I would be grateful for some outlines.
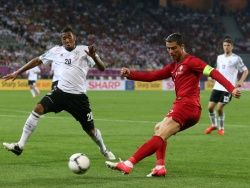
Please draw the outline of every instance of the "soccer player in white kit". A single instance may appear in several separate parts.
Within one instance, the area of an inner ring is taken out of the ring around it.
[[[224,54],[218,55],[217,60],[217,70],[231,82],[234,86],[239,87],[243,86],[243,83],[247,77],[248,73],[248,69],[247,68],[244,64],[240,56],[236,55],[233,51],[233,42],[231,38],[229,37],[225,37],[223,41],[223,46]],[[232,97],[222,85],[217,82],[216,81],[212,91],[208,105],[209,116],[211,124],[205,131],[205,134],[210,134],[213,130],[217,130],[218,128],[218,134],[220,135],[224,135],[224,124],[225,116],[224,111],[223,113],[224,106],[230,102]],[[241,72],[242,73],[240,78],[237,82],[237,77],[239,72]],[[217,115],[214,110],[217,105]]]
[[[38,76],[40,73],[41,72],[39,67],[35,67],[33,68],[26,71],[26,72],[28,76],[28,84],[30,88],[30,92],[31,92],[33,98],[34,98],[40,94],[40,92],[36,85],[36,81],[38,80]]]
[[[16,71],[3,77],[6,80],[14,79],[23,72],[41,64],[48,64],[54,62],[60,64],[59,69],[60,75],[56,89],[44,96],[31,113],[25,122],[20,140],[16,143],[3,143],[3,145],[7,150],[11,151],[17,155],[21,154],[28,139],[37,126],[38,121],[41,115],[51,112],[59,113],[63,110],[68,112],[78,121],[79,121],[83,129],[99,147],[100,151],[107,159],[114,160],[116,159],[113,153],[106,148],[100,130],[94,127],[94,123],[93,116],[86,93],[86,78],[89,68],[96,65],[99,70],[104,71],[105,68],[103,62],[97,54],[95,48],[92,46],[76,45],[76,38],[70,26],[63,29],[61,37],[62,46],[56,46],[51,49],[39,57],[33,59],[25,65]]]

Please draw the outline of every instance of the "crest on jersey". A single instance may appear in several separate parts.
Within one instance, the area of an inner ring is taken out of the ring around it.
[[[182,65],[180,65],[177,70],[176,72],[176,76],[179,75],[183,74],[184,70],[184,66]]]

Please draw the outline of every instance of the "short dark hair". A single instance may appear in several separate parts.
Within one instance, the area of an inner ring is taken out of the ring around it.
[[[69,32],[74,33],[72,27],[68,25],[69,26],[64,27],[61,32],[62,33],[64,33]]]
[[[184,44],[184,40],[182,35],[179,33],[173,33],[171,34],[165,38],[165,42],[175,42],[179,45],[183,45]]]
[[[233,39],[229,36],[225,36],[223,42],[227,42],[228,43],[233,44]]]

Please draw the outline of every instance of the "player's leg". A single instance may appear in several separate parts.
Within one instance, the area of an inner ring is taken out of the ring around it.
[[[210,122],[210,126],[205,130],[205,134],[210,134],[212,131],[217,129],[217,119],[216,115],[215,110],[214,110],[217,104],[214,102],[210,101],[208,104],[208,109]]]
[[[205,134],[209,134],[213,131],[217,129],[217,119],[215,111],[215,108],[220,99],[220,91],[214,90],[213,90],[211,94],[210,99],[208,105],[208,110],[210,122],[210,126],[206,129],[204,130]]]
[[[229,93],[224,91],[221,92],[221,97],[219,102],[218,103],[217,107],[218,119],[218,128],[219,126],[218,133],[220,135],[224,135],[224,125],[225,117],[224,110],[223,110],[225,105],[229,103],[231,101],[232,97],[233,96]]]
[[[36,82],[34,82],[33,86],[36,97],[37,96],[40,94],[40,91],[36,85]]]
[[[52,95],[49,94],[44,97],[43,98],[35,107],[27,119],[24,125],[23,129],[22,134],[19,141],[16,143],[3,143],[3,145],[7,150],[11,151],[17,155],[19,155],[22,153],[23,149],[29,138],[36,128],[37,126],[37,124],[41,115],[46,113],[49,112],[53,111],[57,112],[54,110],[54,106],[56,103],[55,98],[55,94],[52,93]]]
[[[111,160],[115,160],[116,158],[114,154],[108,149],[107,148],[102,137],[101,131],[98,129],[94,127],[94,122],[93,125],[90,126],[94,128],[89,129],[87,128],[86,130],[86,126],[82,126],[85,131],[98,146],[100,150],[100,152],[107,158],[105,159]],[[84,125],[86,125],[85,122]],[[90,127],[89,124],[88,127]]]
[[[40,117],[43,113],[43,108],[41,104],[37,104],[36,106],[27,119],[24,125],[23,129],[22,134],[19,141],[16,143],[3,143],[3,145],[7,150],[11,151],[17,155],[20,155],[22,152],[26,143],[33,132],[37,126],[38,121]]]
[[[79,121],[83,129],[99,147],[101,153],[109,160],[115,160],[116,158],[114,154],[108,149],[107,148],[102,137],[101,131],[99,129],[95,128],[94,123],[93,114],[90,108],[88,97],[84,94],[83,95],[77,96],[71,95],[71,100],[67,103],[68,107],[66,110],[74,116],[77,121]]]
[[[125,174],[129,174],[132,170],[133,166],[142,160],[146,157],[151,155],[164,146],[165,142],[165,140],[169,138],[170,136],[176,134],[179,130],[180,132],[180,124],[174,120],[170,117],[166,118],[162,121],[158,131],[157,132],[154,136],[140,147],[134,154],[134,155],[124,162],[114,163],[107,161],[106,160],[106,165],[110,168],[115,169],[121,171]]]
[[[164,143],[161,148],[159,148],[156,152],[156,165],[163,166],[165,166],[165,157],[167,145],[167,141],[164,141]],[[157,134],[161,125],[162,122],[158,123],[157,123],[155,127],[155,134]]]
[[[32,97],[35,98],[36,94],[34,90],[33,85],[34,81],[30,80],[28,80],[28,83]]]
[[[165,166],[165,158],[167,146],[167,141],[164,141],[164,142],[160,148],[155,152],[156,156],[156,164],[155,166],[147,176],[147,177],[158,176],[165,176],[167,172]],[[155,127],[155,133],[156,135],[161,125],[161,121],[160,123],[157,123]]]
[[[224,135],[224,124],[225,116],[223,110],[225,105],[226,104],[222,103],[219,102],[217,106],[218,120],[218,134],[220,135]]]
[[[134,165],[146,157],[164,148],[164,144],[167,139],[171,136],[182,130],[186,129],[196,124],[200,117],[201,112],[201,108],[197,106],[189,105],[185,103],[176,103],[173,107],[169,112],[164,120],[159,124],[158,129],[155,135],[147,142],[140,147],[134,154],[134,155],[127,160],[123,162],[115,163],[109,162],[111,161],[106,161],[106,165],[110,168],[115,169],[121,171],[125,174],[129,174],[132,170]],[[151,174],[151,176],[161,176],[165,175],[166,171],[161,174]],[[165,170],[165,167],[162,169]]]

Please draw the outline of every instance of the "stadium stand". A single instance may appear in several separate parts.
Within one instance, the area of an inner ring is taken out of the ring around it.
[[[125,3],[121,1],[81,0],[68,1],[66,0],[58,1],[54,0],[50,1],[42,0],[28,0],[12,1],[0,0],[1,7],[0,12],[0,74],[1,76],[15,69],[25,63],[32,58],[39,55],[54,45],[61,41],[58,41],[61,29],[66,25],[69,24],[77,31],[79,43],[88,44],[95,44],[101,57],[106,61],[108,70],[101,74],[94,70],[90,71],[90,78],[103,77],[113,78],[120,74],[116,69],[122,66],[127,66],[138,69],[153,69],[161,67],[170,61],[165,48],[164,37],[173,32],[180,32],[184,34],[190,46],[186,46],[188,51],[207,61],[209,64],[214,65],[217,53],[219,52],[218,43],[222,39],[225,34],[225,29],[220,18],[220,15],[211,11],[203,11],[192,10],[185,7],[172,8],[170,9],[151,5],[142,1],[134,3]],[[234,15],[241,30],[245,36],[249,40],[250,20],[249,12],[243,11]],[[250,41],[244,40],[237,40],[237,50],[245,53],[250,51],[249,43]],[[42,77],[46,78],[49,77],[49,67],[41,67],[42,71]]]

